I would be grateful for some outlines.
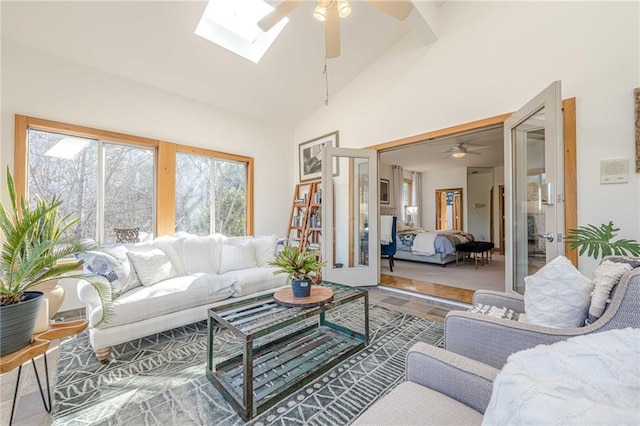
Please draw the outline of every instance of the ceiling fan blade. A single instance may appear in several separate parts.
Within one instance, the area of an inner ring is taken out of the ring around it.
[[[325,23],[325,38],[326,58],[334,58],[340,55],[340,20],[337,9],[335,7],[327,8],[327,13]]]
[[[267,32],[280,21],[290,13],[302,3],[302,0],[285,0],[277,6],[273,11],[269,13],[258,22],[258,26],[262,31]]]
[[[365,2],[397,19],[402,21],[406,19],[409,15],[413,9],[413,5],[410,1],[404,0],[388,1],[390,0],[365,0]]]

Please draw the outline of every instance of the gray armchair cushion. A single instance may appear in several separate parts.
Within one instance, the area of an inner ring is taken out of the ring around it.
[[[424,387],[412,382],[404,382],[398,386],[389,394],[377,402],[351,424],[357,426],[376,426],[380,425],[397,426],[422,426],[431,425],[435,426],[452,425],[480,425],[482,421],[482,414],[467,406],[434,390]]]
[[[611,302],[600,319],[587,326],[571,328],[554,328],[489,317],[467,312],[452,311],[445,317],[445,349],[497,368],[502,368],[510,354],[542,344],[550,344],[579,335],[608,330],[629,327],[640,328],[640,320],[640,267],[624,274],[614,292]],[[492,299],[491,303],[497,306],[502,305]]]
[[[489,366],[448,351],[421,342],[414,345],[407,353],[406,372],[406,379],[432,389],[463,403],[481,413],[485,411],[491,397],[493,381],[500,371]]]

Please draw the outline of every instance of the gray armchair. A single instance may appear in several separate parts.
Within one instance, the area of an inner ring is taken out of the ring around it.
[[[640,328],[640,267],[637,267],[624,275],[612,290],[610,297],[611,301],[601,317],[592,324],[577,328],[556,328],[534,325],[510,320],[493,318],[475,313],[456,311],[449,312],[445,319],[445,349],[478,361],[501,370],[510,354],[542,344],[550,344],[576,336],[614,329],[621,329],[627,327]],[[473,304],[477,303],[508,308],[520,313],[524,312],[523,296],[492,291],[481,290],[474,293]]]
[[[353,424],[358,426],[381,425],[477,425],[482,424],[482,418],[491,398],[493,383],[499,370],[464,357],[424,343],[416,343],[408,352],[406,359],[406,380],[364,412]]]

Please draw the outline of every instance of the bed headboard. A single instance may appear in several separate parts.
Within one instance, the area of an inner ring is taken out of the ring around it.
[[[398,217],[397,216],[397,208],[387,207],[380,206],[380,215],[389,215]]]

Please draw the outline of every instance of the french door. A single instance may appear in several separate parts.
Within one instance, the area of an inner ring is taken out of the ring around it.
[[[505,200],[506,290],[524,294],[525,288],[524,277],[533,274],[556,256],[564,254],[564,149],[561,83],[556,81],[506,120],[504,127],[505,159]]]
[[[329,281],[352,286],[368,286],[377,285],[379,276],[378,203],[377,151],[353,149],[337,148],[324,145],[322,157],[322,191],[323,195],[322,208],[322,234],[323,238],[322,249],[323,258],[327,263],[323,271],[323,279]]]

